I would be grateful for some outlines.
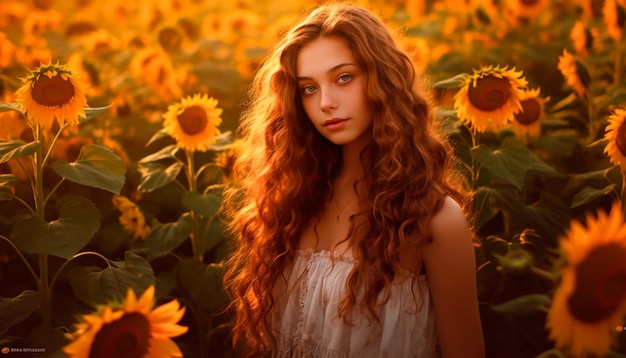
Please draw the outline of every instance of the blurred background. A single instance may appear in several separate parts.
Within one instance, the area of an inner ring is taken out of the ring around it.
[[[266,53],[290,27],[322,1],[221,0],[69,0],[0,0],[0,102],[16,103],[16,93],[32,71],[46,64],[61,64],[84,83],[88,106],[100,110],[79,126],[54,125],[49,129],[56,136],[49,161],[74,162],[86,156],[85,144],[101,146],[113,153],[112,160],[125,167],[118,189],[102,190],[104,185],[70,179],[57,187],[62,170],[41,168],[42,191],[55,193],[41,219],[48,223],[62,215],[63,197],[83,196],[97,208],[99,225],[77,250],[66,255],[24,245],[23,219],[32,214],[22,203],[34,205],[32,170],[26,160],[30,152],[8,149],[41,139],[15,106],[5,105],[0,113],[0,175],[0,269],[1,347],[46,347],[42,356],[60,356],[80,316],[125,299],[128,287],[140,295],[149,285],[156,285],[156,304],[177,300],[187,309],[179,324],[190,329],[173,340],[187,357],[236,357],[230,345],[228,300],[221,285],[222,261],[228,257],[229,240],[218,217],[219,189],[228,183],[231,149],[248,86]],[[567,350],[560,350],[545,324],[555,291],[560,288],[561,267],[567,259],[559,240],[568,234],[571,222],[587,220],[589,213],[609,209],[624,198],[622,157],[626,157],[626,130],[621,127],[626,99],[624,60],[625,0],[366,0],[353,2],[375,10],[398,34],[399,44],[431,82],[438,120],[456,148],[461,172],[474,199],[479,295],[488,357],[568,356]],[[214,98],[221,113],[220,134],[208,150],[177,151],[176,140],[163,131],[165,113],[184,98],[198,94]],[[626,353],[623,326],[626,268],[616,263],[611,272],[619,272],[615,298],[592,325],[576,316],[558,317],[557,324],[594,329],[600,342],[611,337],[611,348],[597,348],[609,357]],[[462,95],[471,83],[489,87],[483,78],[505,77],[521,114],[502,112],[497,125],[481,126],[468,113],[480,117],[480,107]],[[590,276],[602,282],[604,270]],[[197,174],[193,186],[186,181],[190,174]],[[581,255],[594,251],[587,245]],[[584,236],[602,235],[590,230]],[[612,120],[612,135],[606,133]]]

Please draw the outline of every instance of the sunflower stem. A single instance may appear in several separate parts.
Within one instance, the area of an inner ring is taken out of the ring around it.
[[[477,188],[478,174],[477,162],[473,156],[471,156],[471,184],[472,192],[475,192]],[[471,128],[472,149],[476,147],[478,143],[477,137],[478,133],[475,127]]]
[[[29,179],[29,183],[31,187],[31,190],[35,191],[35,186],[34,182],[35,180],[33,176],[30,173],[24,166],[24,165],[21,160],[18,159],[16,160],[19,165],[21,169],[27,177]],[[31,165],[32,163],[34,168],[34,163],[31,162]]]
[[[55,135],[42,162],[42,166],[44,166],[48,160],[52,152],[54,147],[60,136],[60,135],[64,129],[68,127],[70,125],[66,122],[65,121],[63,125]]]
[[[65,180],[65,178],[61,178],[61,179],[55,186],[48,194],[44,200],[43,204],[46,205],[49,199],[50,199],[52,195],[60,186]]]
[[[40,141],[42,144],[36,152],[34,156],[35,168],[35,186],[34,195],[36,215],[41,221],[45,221],[45,204],[43,196],[43,172],[45,160],[44,157],[44,139],[42,133],[42,127],[38,123],[35,128],[35,140]],[[41,304],[40,306],[42,322],[45,327],[51,327],[51,317],[49,293],[48,278],[48,254],[44,253],[39,253],[39,290],[41,297]]]
[[[193,256],[203,262],[203,257],[202,240],[200,236],[199,221],[198,215],[192,210],[190,212],[193,224],[192,225],[191,242],[192,246]],[[197,192],[197,181],[195,169],[194,152],[189,150],[184,150],[187,158],[187,169],[188,189],[190,193]]]
[[[511,211],[506,209],[502,209],[503,226],[504,236],[505,238],[509,239],[511,236],[511,226],[512,218]]]

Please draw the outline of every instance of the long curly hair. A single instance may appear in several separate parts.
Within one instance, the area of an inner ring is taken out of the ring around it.
[[[346,283],[347,292],[338,314],[344,318],[355,305],[363,305],[375,320],[377,306],[381,305],[380,294],[387,294],[393,280],[402,269],[399,265],[400,252],[408,243],[424,245],[430,241],[429,223],[434,214],[440,209],[446,196],[451,196],[464,206],[465,198],[451,171],[452,149],[433,124],[430,102],[424,79],[418,75],[410,59],[396,44],[394,35],[377,15],[361,7],[342,4],[320,6],[288,33],[263,62],[250,88],[249,100],[242,114],[238,132],[240,138],[232,185],[224,192],[225,208],[237,245],[227,264],[225,284],[232,297],[236,316],[233,332],[235,341],[241,343],[249,356],[259,356],[271,351],[276,343],[269,320],[274,301],[272,294],[274,285],[296,256],[302,234],[317,216],[332,193],[332,181],[341,163],[341,148],[324,138],[314,127],[303,108],[296,81],[296,60],[301,48],[320,36],[331,36],[345,40],[365,74],[365,93],[373,116],[372,139],[360,156],[365,172],[358,226],[349,240],[357,262]]]

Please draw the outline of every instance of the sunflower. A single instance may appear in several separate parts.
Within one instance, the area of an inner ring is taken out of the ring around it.
[[[622,325],[626,310],[626,235],[626,227],[620,203],[616,202],[608,214],[601,211],[595,219],[591,214],[587,218],[587,225],[577,222],[572,222],[568,235],[560,240],[566,262],[562,270],[561,282],[554,295],[546,324],[550,331],[550,336],[559,348],[568,348],[573,356],[602,356],[609,351],[617,325]]]
[[[521,111],[515,114],[512,124],[515,133],[519,136],[523,136],[538,137],[541,131],[541,124],[545,117],[545,103],[550,99],[540,97],[540,89],[535,89],[531,90],[525,90],[520,99],[521,107]]]
[[[222,109],[217,108],[218,99],[210,98],[205,95],[195,94],[197,95],[184,97],[181,102],[169,106],[168,111],[164,116],[164,130],[177,141],[177,146],[189,151],[206,151],[214,141],[216,136],[220,134],[218,127],[221,123],[221,117]]]
[[[454,107],[457,111],[458,117],[464,122],[480,132],[501,128],[514,118],[514,114],[521,109],[520,99],[522,95],[522,91],[528,83],[522,76],[522,72],[516,72],[512,69],[488,66],[490,67],[482,67],[479,71],[475,70],[473,75],[467,77],[462,88],[456,93]]]
[[[114,205],[121,213],[119,220],[120,223],[126,231],[132,234],[135,239],[145,239],[151,230],[150,226],[146,222],[145,217],[137,205],[126,197],[118,195],[114,195],[112,200]]]
[[[608,117],[608,124],[605,130],[604,138],[607,142],[604,152],[609,155],[611,162],[615,165],[619,165],[623,171],[626,171],[626,127],[625,123],[626,117],[626,109],[616,109],[613,114]]]
[[[187,327],[176,324],[184,315],[185,310],[176,299],[154,309],[154,286],[149,286],[138,300],[134,291],[129,287],[124,307],[117,308],[107,305],[94,314],[87,314],[82,316],[83,321],[75,325],[76,331],[71,335],[74,340],[62,349],[70,358],[95,357],[183,357],[179,347],[170,338],[182,335],[187,331]]]
[[[616,2],[616,0],[605,0],[603,9],[602,14],[603,12],[604,21],[607,27],[608,32],[614,40],[619,42],[622,39],[624,26],[626,22],[626,13],[625,9]]]
[[[573,27],[570,33],[570,39],[572,40],[577,53],[581,56],[587,56],[591,51],[593,46],[594,36],[591,30],[586,27],[581,21],[577,21]]]
[[[49,61],[47,65],[42,65],[33,71],[24,80],[24,84],[16,92],[16,100],[21,103],[22,111],[32,123],[40,124],[45,128],[52,128],[55,117],[60,126],[66,121],[71,125],[79,124],[79,117],[86,117],[84,107],[88,106],[85,95],[86,87],[81,81],[72,76],[72,72],[57,63],[52,65]]]
[[[563,55],[559,57],[558,68],[565,78],[567,83],[572,87],[581,98],[584,98],[587,94],[590,81],[590,77],[585,66],[566,50],[564,50]]]
[[[168,101],[174,98],[180,98],[182,95],[181,83],[188,75],[188,69],[184,66],[180,66],[176,69],[168,56],[162,49],[154,47],[152,48],[148,47],[141,50],[136,53],[131,61],[131,71],[140,81],[144,81],[146,85],[160,96],[163,100]]]

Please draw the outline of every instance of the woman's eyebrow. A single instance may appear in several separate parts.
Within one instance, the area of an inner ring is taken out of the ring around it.
[[[355,66],[358,64],[349,62],[347,63],[342,63],[335,66],[334,66],[326,71],[327,74],[330,73],[334,72],[348,66]],[[298,76],[297,79],[298,81],[307,80],[311,80],[311,77],[305,76]]]

